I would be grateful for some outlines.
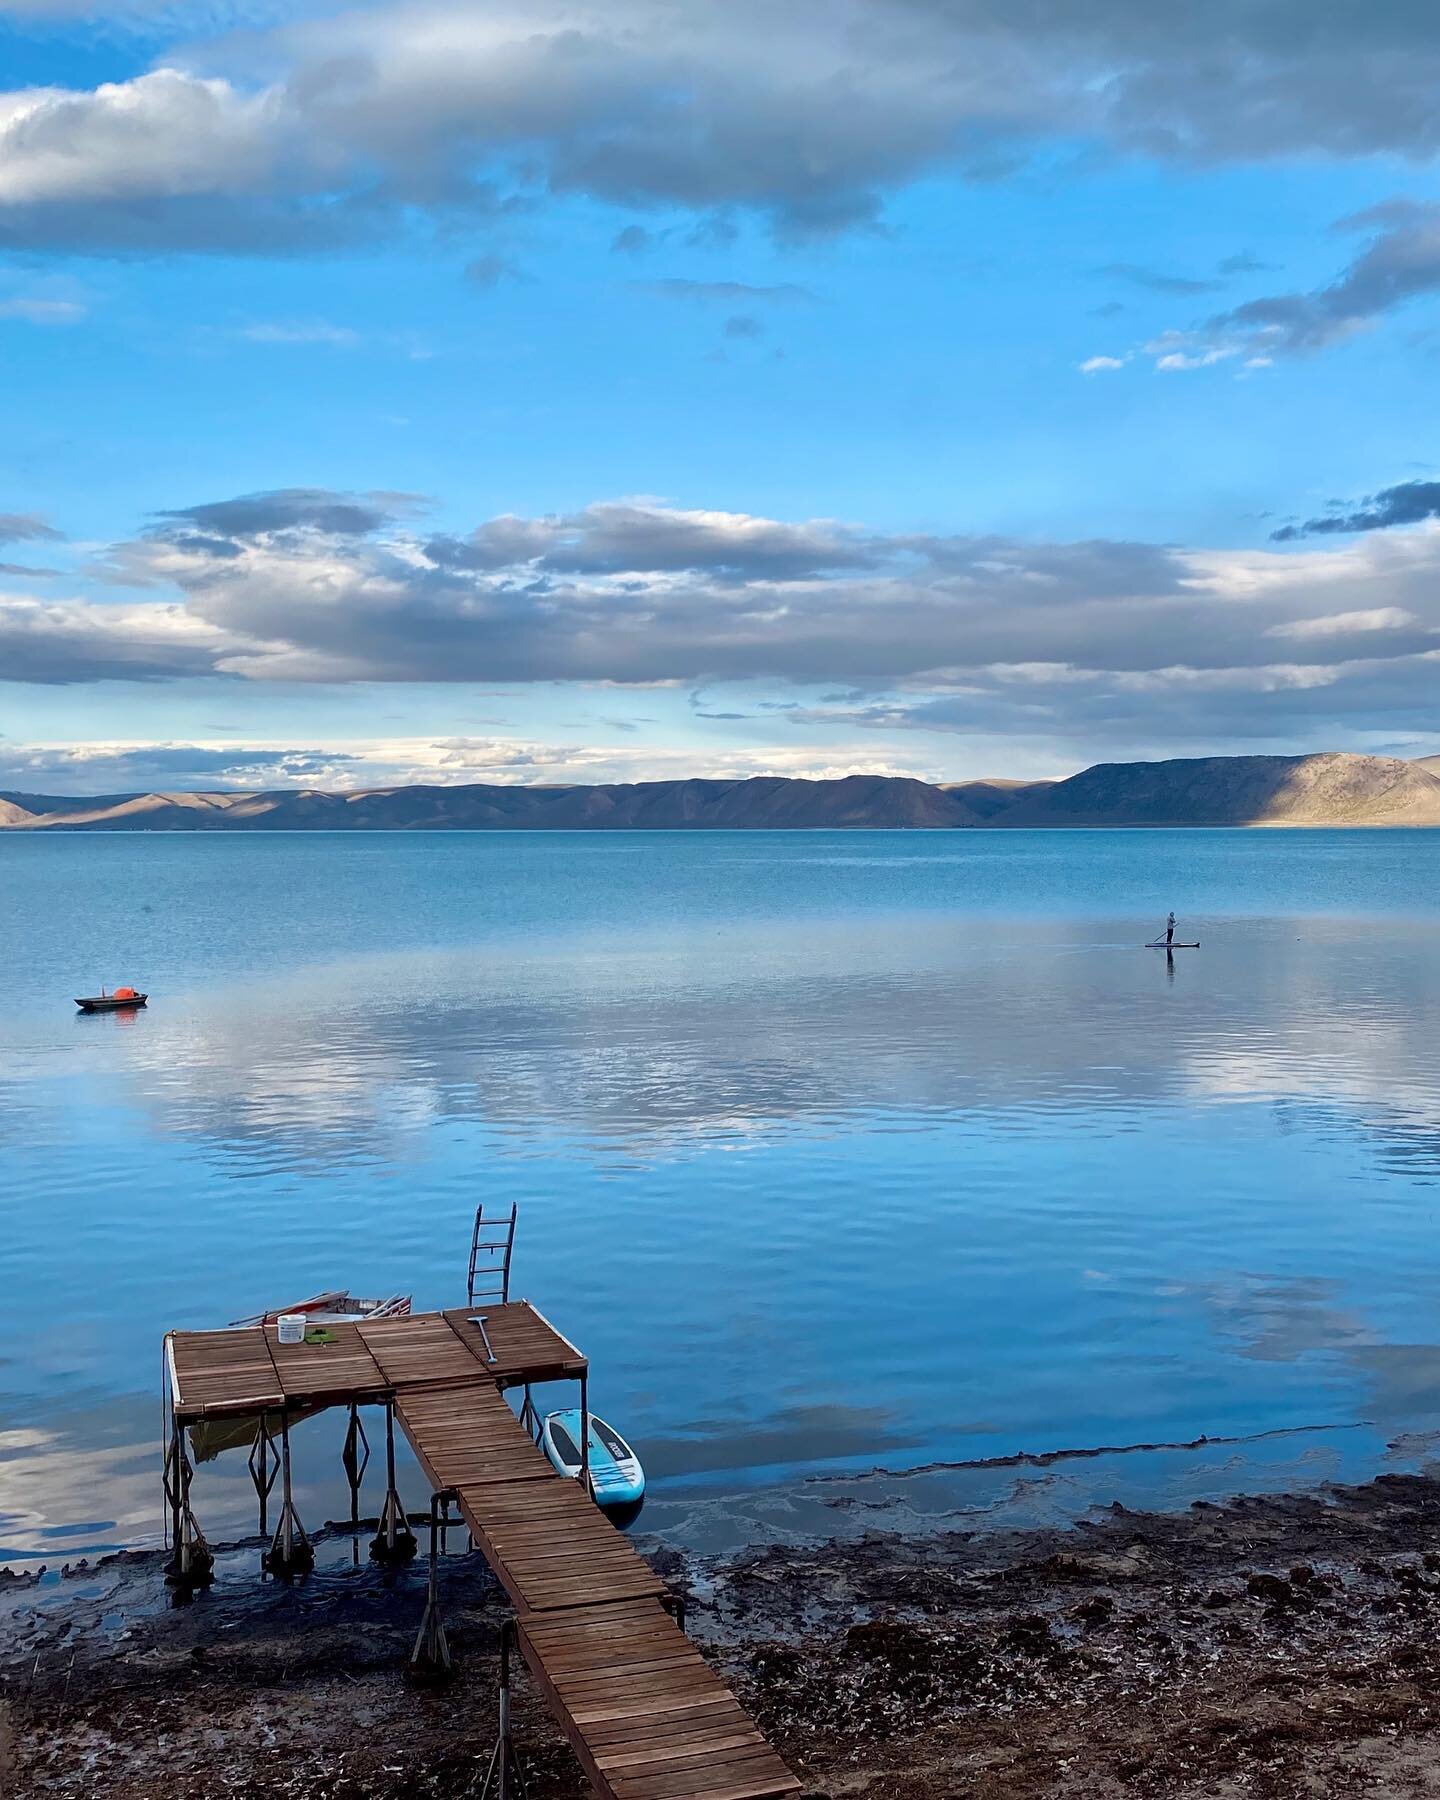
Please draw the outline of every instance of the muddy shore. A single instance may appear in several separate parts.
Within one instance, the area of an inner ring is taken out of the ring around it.
[[[690,1629],[815,1796],[1138,1796],[1273,1797],[1434,1794],[1440,1787],[1440,1480],[1392,1474],[1365,1486],[1194,1507],[1179,1516],[1112,1511],[1067,1530],[870,1538],[809,1548],[765,1547],[719,1561],[661,1554],[656,1566],[690,1596]],[[421,1607],[424,1572],[326,1566],[292,1588],[257,1577],[258,1545],[222,1557],[216,1587],[184,1608],[166,1605],[158,1556],[130,1554],[44,1581],[0,1579],[0,1795],[213,1800],[226,1795],[372,1800],[477,1794],[493,1731],[496,1653],[504,1599],[477,1557],[454,1554],[445,1565],[446,1614],[457,1671],[443,1689],[412,1685],[403,1674]],[[537,1698],[522,1686],[516,1710],[534,1800],[569,1800],[588,1790]]]

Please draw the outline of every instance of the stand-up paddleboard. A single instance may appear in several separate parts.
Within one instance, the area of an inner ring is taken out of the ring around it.
[[[1199,941],[1182,943],[1183,942],[1175,942],[1168,944],[1162,939],[1147,943],[1144,947],[1172,950],[1188,948],[1201,948]]]
[[[644,1471],[633,1450],[608,1423],[591,1412],[589,1416],[588,1464],[595,1500],[606,1510],[637,1508],[645,1493]],[[578,1408],[548,1414],[543,1421],[540,1444],[556,1472],[573,1479],[579,1479],[583,1462],[579,1442],[581,1426]]]

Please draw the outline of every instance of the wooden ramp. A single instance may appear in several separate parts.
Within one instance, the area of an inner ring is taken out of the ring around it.
[[[435,1494],[453,1492],[473,1538],[513,1602],[520,1651],[601,1800],[779,1800],[800,1790],[796,1780],[662,1605],[666,1587],[576,1483],[558,1476],[502,1395],[505,1386],[586,1375],[585,1357],[524,1301],[486,1307],[483,1334],[470,1309],[332,1325],[327,1343],[280,1346],[273,1326],[168,1335],[167,1356],[175,1428],[220,1416],[361,1403],[389,1405]]]
[[[595,1788],[619,1800],[750,1800],[796,1793],[800,1785],[682,1631],[654,1600],[592,1605],[519,1617],[520,1650]]]
[[[397,1396],[396,1416],[436,1490],[453,1489],[469,1529],[516,1607],[520,1649],[597,1792],[621,1800],[762,1800],[796,1793],[800,1786],[704,1659],[660,1605],[665,1586],[575,1483],[559,1477],[494,1387],[468,1386],[462,1390],[426,1388]]]

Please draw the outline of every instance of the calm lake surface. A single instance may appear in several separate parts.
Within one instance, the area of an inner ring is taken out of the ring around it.
[[[653,1483],[639,1528],[705,1548],[787,1533],[1072,1516],[1093,1503],[1162,1504],[1421,1465],[1440,1441],[1440,936],[1440,832],[1196,832],[5,836],[0,846],[7,1007],[0,1019],[0,1563],[58,1562],[158,1538],[161,1333],[219,1323],[325,1286],[413,1294],[417,1307],[461,1303],[474,1204],[520,1202],[515,1283],[591,1355],[593,1404],[637,1441]],[[345,1511],[335,1418],[296,1430],[306,1523]],[[200,1470],[197,1509],[215,1539],[255,1530],[243,1455]],[[152,992],[151,1009],[133,1018],[77,1018],[71,996],[127,980]],[[1172,904],[1203,948],[1173,958],[1142,949]],[[1104,1455],[1016,1463],[1016,1454],[1098,1448]]]

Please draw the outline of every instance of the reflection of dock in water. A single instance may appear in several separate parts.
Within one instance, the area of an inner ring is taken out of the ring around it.
[[[211,1558],[191,1507],[193,1476],[183,1434],[197,1422],[259,1416],[250,1462],[265,1531],[268,1495],[280,1480],[280,1511],[266,1565],[278,1574],[307,1568],[313,1557],[292,1503],[290,1425],[294,1416],[337,1405],[351,1410],[344,1460],[354,1493],[369,1456],[358,1408],[377,1405],[385,1410],[387,1488],[374,1554],[402,1558],[416,1547],[394,1484],[394,1427],[398,1423],[431,1486],[429,1592],[412,1662],[438,1672],[450,1661],[440,1610],[438,1545],[453,1503],[516,1610],[502,1651],[501,1732],[492,1773],[514,1769],[507,1705],[511,1635],[598,1794],[618,1800],[760,1800],[797,1792],[800,1786],[683,1632],[664,1584],[596,1507],[584,1484],[558,1475],[532,1438],[531,1384],[578,1380],[582,1416],[588,1420],[588,1360],[523,1300],[407,1317],[332,1323],[300,1344],[280,1344],[275,1325],[168,1334],[165,1343],[171,1421],[165,1475],[177,1583],[193,1584],[207,1579]],[[502,1394],[515,1386],[526,1390],[519,1418]]]

